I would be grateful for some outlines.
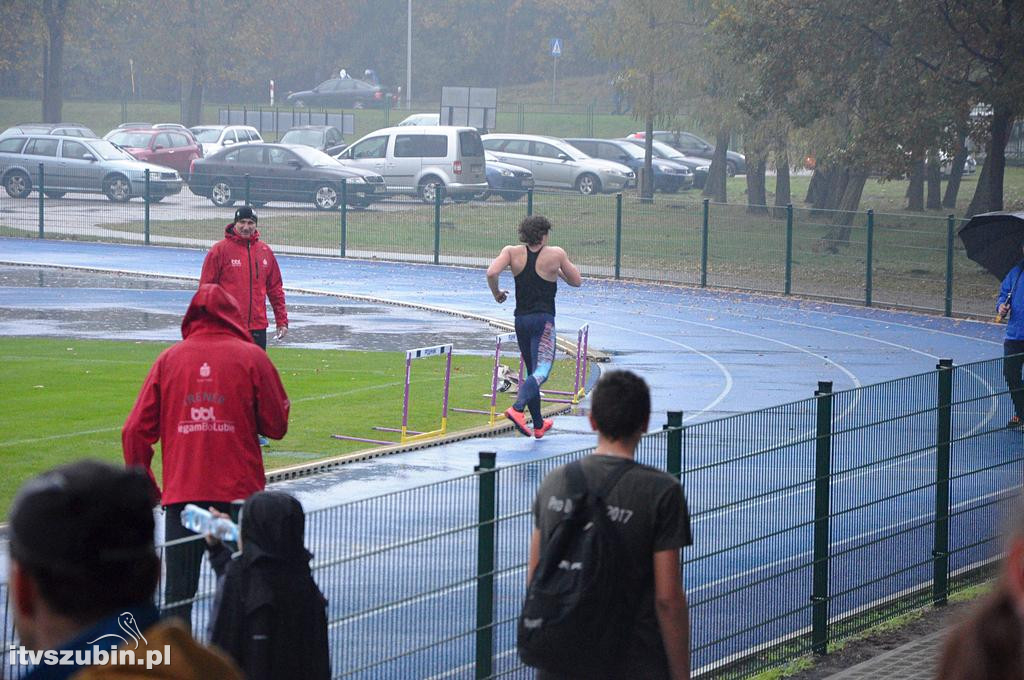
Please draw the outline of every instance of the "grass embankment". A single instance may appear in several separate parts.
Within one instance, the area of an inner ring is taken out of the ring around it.
[[[168,345],[161,343],[98,341],[73,339],[0,338],[0,414],[0,470],[0,517],[5,517],[17,487],[35,474],[65,462],[88,457],[121,464],[120,430],[153,361]],[[405,364],[404,353],[270,348],[270,355],[281,375],[292,404],[288,436],[265,449],[265,465],[270,469],[353,452],[373,446],[332,439],[333,432],[398,442],[398,434],[372,431],[374,425],[400,427]],[[414,361],[410,402],[410,428],[424,431],[439,428],[443,379],[443,356]],[[458,354],[453,359],[450,406],[486,408],[493,358]],[[486,424],[487,416],[449,412],[449,432]],[[552,374],[551,389],[570,389],[573,367],[562,359]],[[511,394],[498,395],[502,410],[511,402]]]

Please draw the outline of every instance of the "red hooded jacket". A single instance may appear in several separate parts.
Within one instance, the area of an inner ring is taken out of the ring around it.
[[[203,284],[193,298],[182,324],[183,341],[162,352],[152,367],[122,431],[122,445],[126,466],[144,466],[159,496],[160,492],[151,468],[154,443],[159,439],[162,445],[163,488],[162,505],[193,501],[229,501],[246,498],[266,486],[258,433],[279,440],[287,431],[290,404],[278,374],[270,359],[241,325],[237,301],[219,285]]]
[[[276,326],[288,326],[288,321],[280,269],[271,248],[259,240],[259,232],[255,230],[251,239],[246,239],[237,234],[232,223],[225,227],[225,238],[215,244],[207,254],[202,267],[200,284],[215,283],[224,287],[238,302],[242,315],[243,325],[248,330],[262,330],[268,327],[265,299],[269,297],[274,313]]]

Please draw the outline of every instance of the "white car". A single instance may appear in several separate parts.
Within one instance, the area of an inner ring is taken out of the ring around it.
[[[484,147],[501,161],[528,169],[532,172],[536,186],[573,189],[584,195],[620,191],[635,183],[635,174],[629,167],[616,162],[593,158],[563,140],[547,136],[501,133],[494,133],[482,136]]]
[[[412,114],[401,121],[397,126],[435,126],[440,125],[440,114],[424,113],[417,114]]]
[[[201,147],[204,156],[209,156],[227,146],[237,143],[264,142],[259,132],[253,127],[245,125],[202,125],[189,128]]]

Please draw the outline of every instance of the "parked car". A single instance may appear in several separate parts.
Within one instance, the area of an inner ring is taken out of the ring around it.
[[[585,138],[570,138],[565,141],[592,157],[620,163],[629,166],[638,176],[644,165],[644,150],[628,141]],[[693,184],[693,174],[689,167],[669,160],[659,159],[655,157],[652,161],[652,170],[655,182],[655,191],[673,193],[691,188]]]
[[[59,198],[70,192],[81,193],[104,193],[111,201],[126,202],[132,198],[145,195],[145,171],[150,170],[150,199],[155,201],[180,192],[183,183],[178,173],[168,168],[137,160],[109,141],[68,136],[46,135],[14,135],[0,140],[0,179],[8,195],[14,198],[26,198],[33,189],[40,187],[39,166],[43,166],[43,193],[50,198]]]
[[[345,77],[326,80],[310,90],[295,92],[288,95],[287,101],[297,106],[312,106],[357,108],[382,108],[396,105],[399,99],[397,95],[389,92],[379,86],[361,80]]]
[[[18,134],[31,135],[45,134],[58,135],[86,138],[99,138],[96,134],[86,126],[76,123],[21,123],[8,128],[0,134],[0,138]]]
[[[628,188],[635,180],[635,174],[629,167],[616,162],[593,158],[561,139],[543,136],[505,133],[493,133],[483,137],[484,147],[495,155],[500,161],[513,164],[531,170],[536,186],[574,189],[584,195],[606,192],[613,192]]]
[[[323,151],[329,155],[333,155],[343,150],[345,146],[342,132],[333,126],[321,125],[307,125],[290,128],[280,137],[279,143],[298,144],[312,147]]]
[[[706,183],[710,167],[710,161],[706,159],[690,157],[665,143],[657,141],[652,141],[652,152],[654,157],[671,161],[682,164],[689,168],[693,174],[693,188],[703,189]],[[628,138],[623,140],[642,148],[646,142],[642,139]]]
[[[485,152],[486,168],[485,167],[488,189],[480,197],[483,201],[495,194],[507,201],[511,202],[520,200],[534,185],[532,171],[518,166],[501,162],[490,152]]]
[[[192,193],[208,198],[218,207],[227,207],[245,198],[248,184],[248,203],[257,207],[273,201],[312,202],[318,210],[331,210],[340,207],[343,193],[341,185],[344,180],[346,201],[349,205],[364,206],[383,196],[386,187],[382,176],[378,173],[345,166],[321,151],[303,145],[260,143],[247,143],[224,149],[209,157],[196,160],[192,163],[189,186]]]
[[[654,131],[654,140],[666,143],[688,156],[712,160],[716,147],[705,140],[691,133],[666,131]],[[726,168],[728,176],[742,175],[746,173],[746,161],[743,155],[733,151],[727,151]],[[642,140],[645,136],[643,130],[632,134],[628,137]]]
[[[418,195],[423,202],[434,203],[437,192],[451,196],[455,200],[468,199],[488,189],[485,172],[484,150],[479,133],[474,128],[455,126],[396,126],[375,131],[358,140],[336,157],[343,163],[383,174],[389,193]]]
[[[236,143],[257,142],[264,141],[258,131],[253,127],[245,125],[199,125],[189,129],[201,147],[204,156],[212,155],[221,149]]]
[[[104,138],[120,147],[137,159],[172,168],[179,172],[183,177],[187,177],[192,160],[202,156],[202,149],[189,132],[172,129],[116,129],[107,134]]]
[[[397,126],[407,126],[440,125],[440,114],[434,113],[421,113],[417,114],[412,114],[401,121]]]

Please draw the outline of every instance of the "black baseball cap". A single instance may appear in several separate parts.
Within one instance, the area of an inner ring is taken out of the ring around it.
[[[246,205],[238,208],[235,213],[234,221],[237,222],[242,219],[250,219],[253,221],[258,223],[258,218],[251,206]]]

